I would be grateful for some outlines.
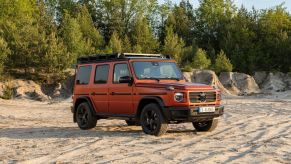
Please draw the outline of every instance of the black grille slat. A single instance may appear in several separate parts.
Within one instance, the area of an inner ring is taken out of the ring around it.
[[[189,92],[189,98],[191,103],[200,103],[211,102],[215,102],[216,100],[216,92]],[[205,101],[201,101],[200,99],[201,95],[202,95],[205,94],[206,98],[205,97]]]

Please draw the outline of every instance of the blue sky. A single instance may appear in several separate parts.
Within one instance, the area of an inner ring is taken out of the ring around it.
[[[253,5],[256,9],[264,9],[271,8],[282,3],[286,3],[285,4],[284,6],[288,9],[286,10],[291,11],[291,0],[233,0],[237,7],[241,7],[239,6],[244,5],[246,8],[251,9]],[[198,0],[191,0],[189,1],[193,4],[194,8],[197,8],[199,4]],[[172,2],[177,3],[178,3],[182,0],[172,0]],[[164,0],[159,0],[160,3],[164,2]]]

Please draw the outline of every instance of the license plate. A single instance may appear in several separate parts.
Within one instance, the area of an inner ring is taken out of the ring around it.
[[[215,107],[199,107],[199,111],[198,109],[199,113],[206,113],[211,112],[215,112]]]

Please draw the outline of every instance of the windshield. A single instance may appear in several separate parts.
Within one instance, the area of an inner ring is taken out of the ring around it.
[[[135,73],[138,79],[175,79],[179,80],[182,79],[182,75],[176,64],[177,63],[171,62],[133,62],[133,65]]]

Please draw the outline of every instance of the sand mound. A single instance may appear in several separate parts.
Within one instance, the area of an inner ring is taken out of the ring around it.
[[[213,86],[220,89],[221,90],[223,94],[230,95],[231,93],[222,85],[218,79],[218,78],[214,71],[208,70],[198,70],[194,69],[193,72],[184,72],[184,77],[185,77],[187,81],[195,83],[200,83]]]
[[[261,86],[264,82],[268,75],[267,72],[263,71],[259,71],[261,72],[255,72],[254,77],[255,80],[257,84],[261,87]]]
[[[4,88],[4,84],[0,82],[0,97],[4,96],[3,95]]]
[[[231,72],[222,72],[219,77],[220,82],[222,83],[225,88],[229,90],[232,94],[241,95],[247,95],[255,93],[260,93],[260,91],[259,87],[253,77],[249,75],[243,73]]]
[[[0,83],[0,97],[3,97],[4,91],[7,87],[8,85],[12,90],[13,94],[13,98],[24,99],[36,100],[40,101],[44,101],[52,99],[65,99],[69,98],[72,94],[73,87],[74,83],[74,75],[72,72],[62,83],[52,84],[38,84],[31,80],[17,79],[5,82],[6,83]]]
[[[17,80],[12,80],[10,83],[11,88],[14,90],[14,96],[17,98],[24,98],[36,100],[43,101],[50,99],[42,92],[40,85],[30,80],[16,79]]]
[[[72,94],[72,90],[74,82],[74,76],[69,76],[64,82],[55,84],[45,84],[41,85],[42,92],[50,97],[54,99],[55,98],[65,98],[65,99],[71,96]]]
[[[289,73],[290,74],[286,74],[285,78],[285,82],[287,86],[287,89],[290,90],[291,90],[291,74]]]
[[[272,73],[260,72],[256,72],[254,77],[260,87],[265,93],[272,92],[280,92],[284,91],[288,89],[291,83],[291,78],[290,76],[280,72]]]

